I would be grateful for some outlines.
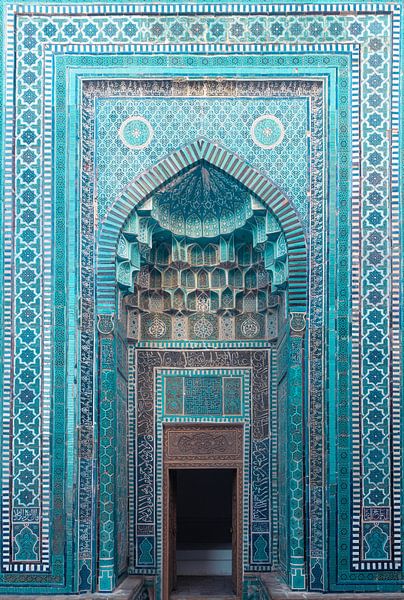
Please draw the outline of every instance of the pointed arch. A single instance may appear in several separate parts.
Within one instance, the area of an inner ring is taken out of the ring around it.
[[[172,153],[128,184],[121,196],[112,205],[100,230],[98,246],[97,281],[97,301],[99,314],[113,313],[115,306],[115,256],[120,231],[135,207],[160,187],[187,169],[199,162],[204,161],[223,171],[246,187],[251,193],[259,198],[275,216],[283,231],[287,245],[289,272],[289,306],[294,312],[306,311],[307,297],[307,251],[304,230],[293,204],[275,184],[261,173],[244,162],[240,157],[215,143],[202,139],[198,140]]]

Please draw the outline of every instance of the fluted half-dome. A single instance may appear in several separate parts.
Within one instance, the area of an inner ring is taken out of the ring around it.
[[[162,227],[169,230],[176,235],[182,235],[192,238],[209,238],[227,234],[243,226],[253,213],[252,200],[250,193],[240,184],[225,173],[204,162],[200,162],[183,174],[176,178],[153,195],[153,199],[151,215]]]

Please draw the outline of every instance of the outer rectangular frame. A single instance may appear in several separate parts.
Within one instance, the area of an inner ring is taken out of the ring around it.
[[[393,300],[397,303],[399,296],[398,288],[397,289],[397,284],[393,291]],[[397,204],[393,204],[393,217],[397,218],[397,211],[398,209]],[[393,158],[395,157],[397,160],[397,148],[395,145],[393,148]],[[400,382],[396,378],[394,381],[394,386],[396,386],[396,394]],[[398,119],[398,113],[393,112],[393,125],[394,121]],[[394,329],[394,335],[396,336],[393,340],[397,346],[397,333]],[[370,5],[375,7],[374,9],[383,8],[383,5]],[[314,6],[316,7],[310,6],[314,10],[320,10],[320,6]],[[396,187],[398,184],[398,179],[397,181],[394,179],[393,183]],[[294,10],[298,11],[301,7],[299,4]],[[364,5],[361,3],[356,5],[360,8]],[[393,176],[396,177],[397,171],[393,171]],[[394,314],[394,318],[396,319],[395,323],[397,326],[397,318]],[[397,276],[397,262],[395,267],[396,271],[395,272]],[[393,85],[396,85],[396,81],[393,79]],[[395,421],[394,427],[397,428],[397,424]],[[393,168],[397,169],[397,161],[395,167]],[[397,253],[397,244],[396,244],[395,248]],[[217,10],[221,11],[223,7]],[[363,580],[362,584],[365,585],[365,583]],[[394,5],[388,5],[391,6],[394,8]],[[179,8],[177,4],[176,9]],[[365,5],[367,8],[369,5]],[[397,243],[397,237],[395,239]],[[145,8],[143,5],[143,9]]]

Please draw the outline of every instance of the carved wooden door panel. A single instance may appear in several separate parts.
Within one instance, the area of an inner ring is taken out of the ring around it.
[[[177,588],[177,568],[176,549],[177,539],[176,541],[177,533],[177,474],[175,470],[170,470],[169,479],[169,558],[170,580],[170,591]]]

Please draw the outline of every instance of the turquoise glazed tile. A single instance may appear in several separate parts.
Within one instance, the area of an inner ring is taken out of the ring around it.
[[[259,579],[250,574],[279,569],[291,588],[324,591],[400,591],[402,583],[401,299],[400,176],[399,168],[401,3],[248,2],[162,1],[157,3],[25,1],[14,4],[3,0],[3,84],[2,341],[2,515],[0,593],[43,594],[112,590],[127,572],[151,577],[161,598],[162,556],[162,429],[167,422],[242,423],[244,428],[243,562],[245,573],[243,597],[266,598]]]

